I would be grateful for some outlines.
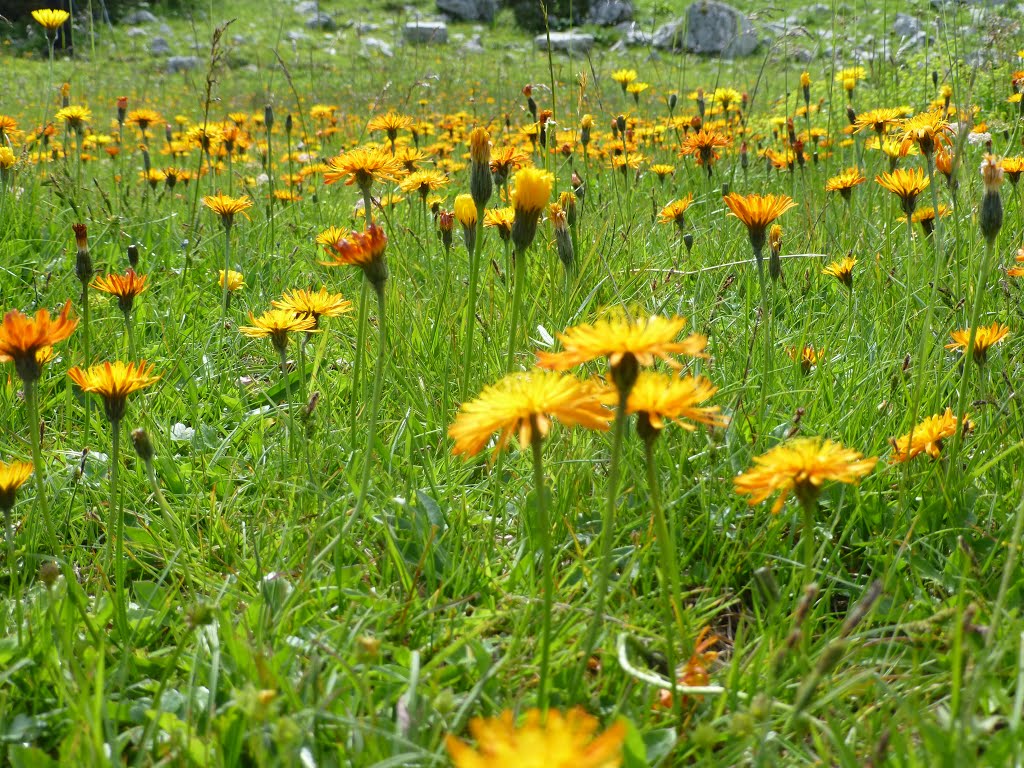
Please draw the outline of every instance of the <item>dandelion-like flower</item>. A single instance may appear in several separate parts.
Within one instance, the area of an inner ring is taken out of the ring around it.
[[[892,463],[902,463],[914,458],[922,453],[926,453],[933,459],[939,459],[944,440],[955,435],[957,428],[957,418],[949,407],[943,413],[930,416],[915,426],[911,432],[899,438],[889,440],[893,450]],[[964,423],[964,432],[973,430],[973,424],[965,414]]]
[[[403,176],[405,171],[403,164],[385,149],[377,148],[357,148],[328,160],[328,170],[324,172],[324,184],[332,184],[344,179],[347,185],[356,185],[367,194],[374,181],[395,181]]]
[[[127,314],[131,313],[135,297],[147,290],[147,276],[138,274],[130,267],[124,275],[114,274],[95,278],[92,283],[92,287],[97,290],[117,297],[119,307],[123,313]]]
[[[43,27],[48,35],[53,36],[60,27],[67,22],[70,17],[70,13],[64,10],[54,9],[41,9],[32,11],[32,18]]]
[[[854,132],[860,132],[869,128],[879,135],[884,134],[890,126],[897,125],[904,117],[904,110],[900,108],[879,108],[866,111],[859,114],[853,124]]]
[[[399,185],[403,192],[410,193],[418,193],[424,201],[429,193],[448,185],[449,181],[448,177],[442,172],[430,170],[412,172],[400,181]]]
[[[333,261],[323,263],[327,266],[351,265],[359,267],[374,286],[383,286],[389,276],[385,254],[388,240],[383,228],[372,223],[364,232],[353,231],[334,243],[329,244],[329,255],[333,257]]]
[[[1007,325],[994,321],[990,326],[982,326],[977,329],[972,355],[975,362],[982,366],[987,360],[988,352],[991,347],[1003,341],[1011,334]],[[969,344],[971,328],[956,330],[951,333],[952,342],[946,345],[946,349],[958,350],[966,354]]]
[[[287,348],[288,334],[296,332],[316,332],[316,320],[311,316],[297,315],[293,310],[279,309],[274,309],[263,313],[257,318],[250,313],[250,321],[253,325],[240,327],[239,332],[246,336],[253,338],[270,338],[274,348],[283,356]]]
[[[824,358],[824,351],[816,348],[811,344],[806,344],[800,349],[794,346],[786,347],[786,353],[794,362],[799,361],[803,375],[808,375],[814,367]]]
[[[27,462],[15,461],[10,464],[0,461],[0,510],[7,514],[14,506],[18,490],[28,481],[34,470],[33,464]]]
[[[529,446],[535,434],[542,438],[547,436],[553,419],[569,426],[580,425],[591,429],[606,430],[613,414],[603,404],[601,390],[591,382],[580,381],[569,375],[546,371],[534,370],[508,375],[495,384],[485,387],[476,399],[463,405],[448,433],[455,442],[453,453],[469,456],[479,453],[496,432],[498,437],[495,453],[504,448],[513,437],[517,437],[521,448]]]
[[[877,175],[875,180],[882,187],[892,192],[900,198],[902,209],[907,217],[913,216],[917,199],[930,184],[930,180],[921,168],[910,170],[899,168],[893,171]]]
[[[903,121],[900,126],[902,130],[901,138],[903,145],[916,144],[924,156],[931,156],[940,145],[949,145],[953,129],[946,119],[943,111],[931,111],[918,114]]]
[[[825,187],[825,192],[839,192],[842,197],[847,201],[851,200],[853,188],[865,182],[866,178],[857,167],[851,167],[834,176],[827,180]]]
[[[756,257],[760,261],[766,240],[766,234],[768,226],[790,209],[796,207],[796,203],[788,196],[771,194],[764,195],[752,194],[744,196],[736,193],[730,193],[723,198],[732,215],[739,219],[747,228],[750,241]]]
[[[287,310],[299,315],[312,317],[316,328],[321,317],[336,317],[352,311],[352,303],[344,298],[340,293],[329,293],[326,288],[322,287],[317,291],[302,289],[297,289],[284,293],[282,299],[271,301],[272,306],[276,309]]]
[[[398,114],[391,111],[386,114],[376,116],[370,120],[367,126],[367,130],[371,132],[376,132],[383,131],[387,136],[392,145],[395,143],[399,131],[411,128],[413,124],[413,119],[409,116]]]
[[[823,268],[822,273],[834,277],[843,285],[847,288],[852,290],[853,284],[853,269],[858,260],[850,255],[841,260],[833,262]]]
[[[935,207],[929,206],[915,210],[911,218],[911,222],[920,224],[925,235],[931,235],[934,230],[936,218],[946,217],[950,212],[950,208],[945,204],[940,203],[937,217]]]
[[[245,286],[244,275],[240,272],[233,270],[218,270],[218,287],[225,288],[225,279],[227,283],[226,289],[232,293],[237,291]]]
[[[688,431],[694,431],[697,423],[712,426],[725,426],[729,421],[721,414],[718,406],[702,405],[714,395],[718,388],[709,380],[700,376],[679,376],[644,370],[639,373],[626,403],[626,413],[639,415],[638,432],[654,434],[665,428],[668,422],[675,422]],[[617,402],[617,392],[608,397],[609,405]]]
[[[485,210],[484,223],[484,227],[497,229],[500,238],[504,241],[510,240],[515,216],[514,208],[508,207],[503,208],[489,209]]]
[[[68,371],[69,377],[86,393],[97,394],[103,401],[106,414],[109,421],[116,423],[123,419],[128,395],[147,387],[158,381],[160,377],[152,375],[153,367],[143,360],[137,363],[125,363],[121,361],[107,362],[84,369],[76,366]]]
[[[659,223],[666,224],[670,224],[674,223],[681,232],[685,227],[685,213],[691,205],[693,201],[693,195],[690,193],[683,198],[670,202],[660,211],[658,219]]]
[[[250,198],[245,195],[236,198],[222,194],[203,196],[202,202],[205,206],[215,213],[220,216],[223,226],[228,229],[233,225],[235,214],[241,214],[247,216],[246,212],[253,204]]]
[[[679,156],[694,156],[698,165],[705,167],[710,178],[714,162],[721,158],[717,150],[730,145],[730,140],[724,135],[716,131],[702,127],[699,131],[687,135],[682,142]]]
[[[27,386],[37,381],[41,373],[41,364],[48,358],[45,351],[56,343],[68,338],[78,324],[78,319],[69,318],[72,302],[68,301],[58,317],[52,319],[47,309],[39,309],[34,317],[29,317],[14,309],[6,313],[0,326],[0,362],[13,362],[18,375]],[[39,359],[42,352],[43,360]]]
[[[794,492],[804,505],[815,501],[823,485],[828,482],[857,484],[861,478],[871,472],[878,461],[877,457],[865,458],[858,452],[833,441],[819,437],[798,438],[777,446],[753,460],[755,467],[734,478],[734,487],[738,493],[751,496],[749,503],[752,507],[778,492],[779,494],[770,511],[777,514],[782,508],[790,492]]]
[[[523,168],[517,172],[514,178],[514,188],[511,195],[512,207],[515,213],[512,230],[512,240],[518,252],[525,252],[534,239],[538,219],[541,212],[548,204],[555,179],[551,173],[535,168]]]
[[[81,131],[87,123],[91,120],[92,114],[88,108],[82,106],[70,105],[59,110],[54,117],[55,121],[60,122],[64,122],[70,130]]]
[[[470,731],[477,743],[476,749],[451,735],[446,738],[446,747],[456,768],[618,768],[622,762],[622,747],[626,734],[625,724],[618,722],[600,734],[597,720],[580,709],[573,709],[565,714],[551,709],[544,716],[539,709],[530,709],[522,726],[516,727],[511,710],[496,718],[474,718],[470,723]]]

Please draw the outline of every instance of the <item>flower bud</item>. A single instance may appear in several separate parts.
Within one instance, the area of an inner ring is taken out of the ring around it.
[[[987,154],[981,165],[981,172],[985,190],[979,214],[979,223],[981,231],[989,246],[993,245],[1002,225],[1003,217],[1003,208],[1001,199],[1000,188],[1003,181],[1003,170],[995,156]]]
[[[265,105],[264,114],[264,123],[268,132],[273,128],[274,122],[274,114],[272,105]]]
[[[132,431],[131,436],[132,442],[135,450],[140,459],[147,464],[153,460],[155,453],[153,446],[146,430],[141,427]]]

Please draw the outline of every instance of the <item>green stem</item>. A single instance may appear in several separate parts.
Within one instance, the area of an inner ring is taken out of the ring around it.
[[[35,500],[43,522],[45,535],[52,550],[55,555],[58,547],[56,535],[49,509],[44,485],[45,470],[41,452],[40,435],[40,423],[38,403],[38,382],[26,382],[24,386],[25,397],[28,413],[30,437],[34,467],[34,472],[37,495]]]
[[[385,284],[381,283],[374,286],[377,297],[378,309],[379,342],[378,353],[374,375],[374,385],[367,436],[367,445],[364,455],[364,461],[359,493],[355,510],[343,527],[342,539],[360,515],[365,504],[369,487],[376,439],[378,410],[382,391],[387,348],[387,337],[385,295]]]
[[[112,564],[115,574],[115,614],[121,631],[127,634],[127,605],[125,593],[125,576],[126,566],[124,556],[124,517],[121,509],[119,489],[119,468],[121,424],[119,419],[112,419],[110,423],[112,432],[110,476],[110,496],[107,531],[107,555],[108,569]]]
[[[817,508],[817,499],[806,499],[801,497],[800,501],[803,514],[803,526],[802,535],[804,554],[804,579],[805,586],[813,582],[815,547],[814,524]]]
[[[535,491],[537,502],[537,525],[539,536],[541,555],[541,577],[543,590],[539,706],[542,713],[547,712],[548,700],[551,630],[554,588],[552,569],[552,548],[549,513],[548,509],[542,457],[542,435],[534,422],[531,442]]]
[[[129,360],[134,361],[138,359],[136,355],[136,347],[132,320],[130,312],[125,312],[124,315],[126,330],[128,349]]]
[[[83,315],[82,319],[83,333],[83,368],[88,368],[91,361],[89,284],[86,280],[82,285],[82,299]],[[85,399],[85,420],[83,434],[83,448],[87,447],[89,441],[91,424],[91,408],[92,400],[88,395]]]
[[[223,285],[222,292],[222,308],[220,329],[221,347],[223,347],[223,343],[230,293],[228,288],[229,282],[229,275],[231,267],[230,257],[231,249],[231,227],[228,225],[224,227],[225,234],[224,257],[224,273],[222,281]]]
[[[164,518],[164,522],[174,541],[175,546],[184,553],[184,541],[185,537],[180,527],[180,523],[169,504],[159,484],[153,460],[146,460],[144,464],[147,476],[151,489]]]
[[[675,684],[677,671],[673,639],[675,635],[673,627],[678,627],[681,637],[683,633],[680,605],[680,591],[678,575],[678,561],[673,540],[668,528],[660,498],[660,489],[657,476],[654,449],[659,432],[651,428],[651,434],[644,441],[647,480],[658,545],[661,567],[661,597],[666,645],[665,654],[671,680]],[[673,711],[676,721],[681,721],[682,713],[682,697],[674,693],[672,699]]]
[[[595,648],[604,620],[604,611],[611,574],[612,558],[612,548],[615,537],[615,516],[620,462],[627,422],[626,406],[629,394],[620,390],[617,410],[614,424],[608,480],[608,493],[600,531],[601,543],[599,559],[594,613],[585,638],[583,656],[574,676],[571,692],[574,699],[576,696],[590,658]]]
[[[766,411],[766,398],[770,385],[769,375],[771,368],[772,342],[768,302],[769,288],[766,280],[763,259],[761,253],[755,251],[755,258],[757,266],[759,283],[761,322],[763,327],[764,349],[761,376],[760,398],[758,414],[762,421],[761,435],[767,432],[765,426],[767,422]]]
[[[357,322],[355,356],[353,364],[353,371],[351,393],[351,405],[350,422],[351,444],[354,445],[356,440],[357,415],[362,399],[362,374],[364,351],[368,318],[369,296],[370,282],[363,276],[362,281]]]
[[[994,239],[987,239],[981,268],[973,299],[969,323],[969,336],[967,348],[964,352],[962,370],[959,386],[956,427],[950,452],[947,470],[947,478],[951,477],[962,439],[964,420],[968,403],[967,390],[971,366],[975,363],[974,354],[982,301],[995,248]]]
[[[290,380],[287,369],[287,347],[285,346],[279,350],[279,355],[280,367],[285,390],[285,395],[287,407],[289,423],[289,431],[287,443],[288,455],[291,456],[295,430],[295,423],[292,398]]]
[[[477,205],[477,220],[473,248],[469,254],[469,291],[465,323],[465,338],[464,343],[462,381],[461,391],[463,399],[467,398],[473,355],[473,342],[476,319],[475,310],[478,286],[480,257],[482,249],[483,231],[484,205]]]
[[[514,258],[515,262],[512,312],[511,316],[506,367],[506,373],[511,372],[513,367],[519,321],[520,321],[523,288],[526,281],[526,253],[517,249]]]

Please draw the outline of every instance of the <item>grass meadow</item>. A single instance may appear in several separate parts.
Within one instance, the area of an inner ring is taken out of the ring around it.
[[[550,58],[512,29],[509,11],[482,31],[484,53],[462,54],[458,44],[367,49],[353,28],[288,36],[303,20],[282,3],[226,1],[169,20],[170,36],[201,59],[196,70],[170,73],[121,27],[82,26],[75,57],[50,56],[42,24],[4,28],[0,102],[0,503],[6,522],[0,573],[0,762],[14,766],[530,766],[1024,765],[1024,625],[1020,543],[1024,524],[1021,295],[1022,41],[995,16],[1008,10],[914,6],[935,39],[912,53],[857,63],[843,45],[803,65],[789,54],[823,32],[887,35],[896,7],[879,2],[845,6],[736,62],[634,48]],[[382,39],[409,11],[339,2],[326,10],[379,24]],[[665,18],[671,9],[638,2],[643,19]]]

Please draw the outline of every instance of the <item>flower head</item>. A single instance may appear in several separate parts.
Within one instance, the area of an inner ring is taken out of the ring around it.
[[[1007,325],[994,322],[989,326],[983,326],[978,328],[975,335],[974,345],[972,353],[974,361],[980,365],[986,363],[989,348],[1001,342],[1011,334]],[[966,355],[969,344],[971,332],[970,328],[960,329],[951,332],[952,343],[946,344],[946,349],[959,350]]]
[[[478,213],[477,208],[472,196],[467,193],[457,195],[454,202],[454,214],[463,228],[471,228],[475,227],[477,223]]]
[[[507,711],[497,718],[471,720],[469,728],[477,743],[476,749],[451,735],[446,738],[446,746],[456,768],[618,768],[622,762],[622,747],[626,734],[625,724],[619,721],[598,736],[598,721],[579,708],[564,713],[550,709],[545,718],[537,708],[527,712],[525,721],[520,727],[515,727],[512,711]]]
[[[866,111],[859,114],[854,122],[854,132],[860,132],[866,129],[870,129],[881,135],[886,132],[887,128],[901,121],[905,114],[903,108],[879,108]]]
[[[957,419],[950,408],[946,408],[944,413],[927,417],[913,428],[911,432],[897,439],[889,440],[894,452],[891,462],[896,463],[903,463],[925,452],[934,460],[940,457],[943,440],[955,435],[957,427]],[[971,421],[965,416],[965,432],[974,428]]]
[[[538,213],[543,210],[549,201],[555,177],[550,173],[540,169],[530,167],[519,170],[514,177],[513,181],[515,185],[511,195],[512,206],[518,215],[521,212],[525,214]]]
[[[714,162],[721,158],[717,150],[729,146],[730,140],[724,135],[716,131],[703,127],[698,131],[687,135],[683,140],[680,151],[680,156],[694,156],[698,165],[704,166],[710,176]]]
[[[858,260],[850,255],[840,260],[831,263],[822,270],[823,274],[829,275],[835,278],[847,288],[852,290],[853,284],[853,269]]]
[[[366,127],[369,132],[384,131],[392,143],[396,140],[398,132],[412,127],[413,121],[412,117],[391,112],[384,115],[379,115],[371,119]]]
[[[82,130],[87,122],[91,120],[92,115],[90,110],[86,107],[74,105],[70,105],[63,108],[57,112],[54,118],[58,122],[63,121],[70,129],[78,131]]]
[[[239,328],[239,332],[251,338],[270,338],[275,349],[283,355],[287,347],[289,333],[296,332],[316,332],[316,321],[312,316],[304,315],[297,315],[295,311],[284,309],[274,309],[263,313],[260,317],[255,317],[250,313],[251,326],[243,326]]]
[[[219,270],[218,275],[218,284],[220,288],[225,288],[225,276],[227,281],[227,291],[234,292],[245,286],[244,277],[242,273],[234,270]]]
[[[799,361],[803,375],[808,375],[814,367],[824,358],[824,351],[820,349],[816,349],[812,344],[806,344],[800,349],[794,346],[786,347],[786,353],[794,362]]]
[[[600,391],[592,382],[583,382],[564,374],[538,370],[509,375],[484,389],[476,399],[463,405],[447,433],[456,441],[452,453],[470,456],[479,453],[494,434],[499,433],[495,452],[504,448],[513,436],[517,437],[522,448],[529,446],[534,437],[542,438],[547,436],[552,420],[557,420],[568,426],[581,425],[587,428],[605,430],[613,414],[603,405]]]
[[[235,198],[222,194],[203,196],[203,204],[215,213],[221,217],[222,224],[227,228],[233,226],[234,216],[240,213],[247,216],[246,212],[253,204],[250,198],[245,195]]]
[[[752,194],[744,196],[731,192],[722,199],[730,209],[732,215],[738,218],[747,227],[750,240],[756,256],[760,258],[766,239],[766,232],[769,225],[790,209],[796,207],[796,203],[788,196],[771,194],[764,195]]]
[[[674,223],[681,231],[685,226],[685,213],[691,205],[693,201],[693,197],[692,193],[688,193],[685,197],[671,202],[664,207],[659,214],[658,221],[663,224]]]
[[[721,415],[719,406],[702,406],[717,391],[717,387],[704,377],[696,376],[677,376],[646,370],[639,373],[627,400],[626,413],[639,415],[638,430],[643,438],[647,435],[655,436],[672,420],[688,431],[694,431],[696,423],[712,426],[724,426],[728,420]],[[618,400],[615,392],[608,399],[612,405]]]
[[[27,462],[15,461],[8,464],[0,461],[0,510],[7,513],[13,508],[16,498],[17,491],[29,479],[33,472],[33,464]]]
[[[403,192],[410,193],[417,192],[424,200],[430,192],[446,186],[449,182],[448,177],[442,172],[431,170],[416,171],[403,178],[399,184]]]
[[[913,214],[916,204],[917,197],[929,186],[930,180],[921,168],[911,170],[899,168],[891,172],[881,174],[876,176],[876,182],[883,187],[897,195],[900,199],[903,211],[908,217]]]
[[[92,286],[96,290],[116,296],[118,300],[119,308],[126,314],[131,313],[135,297],[147,290],[147,275],[137,275],[133,269],[129,267],[125,275],[111,274],[104,277],[98,277],[93,281]]]
[[[637,377],[639,367],[650,367],[657,358],[663,360],[672,367],[682,367],[672,356],[680,354],[703,357],[707,339],[704,335],[693,334],[679,341],[679,336],[686,323],[686,318],[676,316],[670,317],[654,316],[632,319],[622,314],[617,313],[592,323],[572,327],[557,336],[564,350],[557,352],[537,352],[538,366],[552,370],[567,370],[577,365],[601,358],[607,358],[612,371],[612,377],[621,394],[628,394]]]
[[[384,148],[356,148],[328,161],[328,170],[324,172],[324,184],[332,184],[344,178],[347,185],[355,184],[364,192],[368,191],[374,181],[395,181],[404,174],[404,165]]]
[[[328,266],[350,265],[360,267],[373,285],[383,285],[389,275],[385,255],[388,240],[383,228],[373,223],[365,231],[353,231],[337,241],[328,245],[333,261],[324,263]]]
[[[128,395],[149,386],[158,381],[160,377],[152,375],[152,366],[143,360],[138,363],[106,362],[83,370],[77,366],[69,370],[68,375],[85,393],[93,393],[99,395],[103,401],[108,421],[118,422],[124,415]]]
[[[497,229],[500,237],[504,242],[510,239],[515,216],[514,208],[508,207],[503,208],[489,209],[485,210],[484,223],[484,227]]]
[[[282,299],[271,301],[272,306],[277,309],[288,310],[299,315],[312,317],[317,325],[320,317],[336,317],[352,311],[352,303],[344,299],[340,293],[334,294],[328,292],[325,287],[321,287],[320,291],[297,289],[284,293]]]
[[[48,9],[32,10],[32,18],[43,27],[50,36],[54,35],[59,28],[70,19],[70,14],[64,10]]]
[[[952,128],[945,118],[943,111],[936,110],[919,114],[905,120],[901,124],[903,145],[916,144],[922,153],[927,156],[932,154],[938,146],[949,145]]]
[[[756,467],[734,478],[736,492],[750,496],[749,505],[758,504],[777,492],[781,493],[771,508],[772,513],[778,513],[792,490],[803,503],[814,501],[825,483],[832,481],[856,485],[861,478],[871,472],[877,462],[877,457],[865,458],[861,454],[838,443],[819,437],[806,437],[795,439],[777,446],[753,460]]]
[[[858,185],[864,183],[866,179],[857,167],[851,167],[832,177],[826,182],[825,191],[830,192],[839,192],[842,197],[848,201],[851,199],[853,188]]]
[[[7,312],[0,327],[0,362],[13,362],[18,376],[27,384],[32,384],[39,378],[41,363],[46,360],[40,361],[39,354],[57,342],[67,339],[78,324],[78,320],[69,317],[72,302],[68,301],[57,318],[51,319],[49,312],[45,309],[41,309],[31,318],[16,310]]]

